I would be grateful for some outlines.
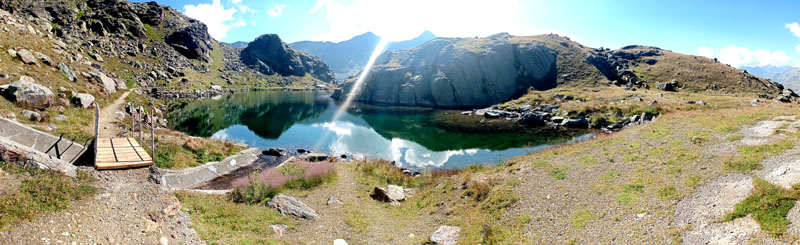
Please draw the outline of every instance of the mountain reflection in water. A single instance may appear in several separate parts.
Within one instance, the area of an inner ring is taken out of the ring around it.
[[[541,150],[556,144],[574,140],[582,140],[592,136],[586,132],[562,132],[550,130],[529,129],[506,132],[468,132],[441,127],[435,117],[442,114],[442,110],[367,106],[358,104],[350,108],[336,121],[330,122],[339,107],[325,92],[300,92],[270,91],[241,93],[208,99],[185,101],[173,101],[167,116],[173,128],[195,136],[210,137],[244,143],[257,148],[303,148],[321,152],[352,155],[358,157],[376,157],[396,161],[399,166],[415,169],[455,169],[474,164],[495,164],[509,158]]]

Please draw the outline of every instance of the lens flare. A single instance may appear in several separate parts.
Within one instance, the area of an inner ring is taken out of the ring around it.
[[[357,79],[353,84],[350,90],[346,95],[345,99],[330,121],[331,123],[335,123],[345,112],[352,104],[354,99],[358,93],[364,81],[370,72],[375,62],[378,57],[383,51],[388,43],[387,39],[381,38],[378,44],[373,51],[368,61],[362,71],[359,75]],[[320,138],[318,143],[315,144],[315,148],[319,149],[319,147],[325,140],[329,135],[329,130],[324,136]]]
[[[364,81],[370,72],[375,62],[378,57],[383,51],[388,42],[382,38],[377,45],[373,51],[369,59],[361,73],[355,82],[346,96],[345,100],[342,104],[339,109],[331,120],[332,123],[337,120],[351,105],[355,97],[361,88]]]

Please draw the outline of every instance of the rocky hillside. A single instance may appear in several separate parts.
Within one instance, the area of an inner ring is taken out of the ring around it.
[[[415,49],[389,52],[383,54],[379,57],[373,70],[365,80],[362,88],[355,96],[355,100],[374,104],[450,108],[476,108],[501,103],[526,94],[530,90],[547,90],[557,87],[579,87],[618,86],[627,89],[660,89],[673,91],[704,92],[714,94],[736,94],[743,93],[764,98],[772,98],[790,101],[796,96],[792,91],[784,90],[781,85],[707,58],[680,54],[648,46],[628,46],[618,50],[588,48],[567,38],[556,35],[546,35],[519,37],[506,34],[499,34],[482,38],[437,38]],[[343,90],[334,94],[334,98],[342,98],[350,92],[355,79],[350,79],[343,86]]]
[[[247,65],[265,74],[271,75],[276,73],[285,76],[293,75],[296,76],[304,76],[308,73],[313,77],[326,82],[333,82],[335,78],[333,72],[324,61],[317,57],[301,51],[297,51],[291,48],[285,43],[275,34],[267,34],[258,37],[245,48],[241,52],[241,60]]]
[[[305,88],[325,86],[325,82],[333,80],[332,73],[319,59],[309,55],[298,58],[298,63],[314,64],[308,77],[305,72],[274,73],[252,69],[242,61],[241,51],[219,42],[209,35],[205,24],[185,16],[179,11],[153,2],[135,3],[122,0],[86,0],[18,1],[0,0],[0,95],[0,114],[4,117],[26,118],[25,122],[39,125],[41,129],[74,136],[87,137],[94,131],[88,126],[93,119],[93,110],[88,109],[95,100],[102,106],[116,98],[125,90],[138,87],[140,92],[169,97],[216,94],[228,90],[243,90],[257,88]],[[264,47],[251,54],[285,52],[287,47],[283,45]],[[279,64],[287,61],[261,60],[267,64]],[[277,48],[282,50],[273,51],[268,48]]]
[[[349,77],[358,73],[365,65],[381,38],[371,32],[367,32],[345,41],[339,42],[299,41],[288,45],[295,49],[301,50],[320,57],[331,66],[336,75],[338,81],[343,81]],[[386,50],[397,50],[410,49],[418,46],[436,37],[433,33],[426,31],[415,38],[409,40],[396,42],[391,42],[386,46]]]

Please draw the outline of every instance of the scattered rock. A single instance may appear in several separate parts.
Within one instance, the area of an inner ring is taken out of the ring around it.
[[[11,49],[8,49],[7,52],[12,58],[16,58],[18,55],[18,54],[15,50]]]
[[[267,228],[274,232],[278,237],[282,237],[283,233],[288,229],[287,225],[283,224],[276,224],[272,225],[269,225]]]
[[[92,52],[91,57],[94,59],[99,62],[103,62],[104,61],[101,55],[97,53],[93,53]]]
[[[161,237],[159,241],[160,243],[160,245],[168,245],[169,243],[168,238],[164,237]]]
[[[272,156],[279,157],[284,155],[284,149],[278,148],[271,148],[264,151],[262,151],[262,154],[266,156]]]
[[[406,198],[405,193],[402,187],[394,185],[388,185],[385,189],[380,187],[375,187],[370,195],[370,197],[376,200],[384,202],[397,203],[405,200]]]
[[[17,53],[22,61],[26,64],[32,64],[30,65],[37,64],[36,59],[33,54],[29,50],[25,49],[22,49],[17,52]]]
[[[72,69],[68,64],[61,62],[60,61],[57,65],[58,69],[66,76],[68,80],[73,82],[77,82],[77,77]]]
[[[430,241],[436,244],[443,244],[448,245],[455,244],[458,242],[460,230],[460,227],[452,226],[440,226],[429,238]]]
[[[340,204],[342,204],[342,202],[337,198],[333,196],[330,196],[327,202],[327,205]]]
[[[78,93],[73,97],[72,101],[75,105],[85,109],[88,108],[92,107],[95,101],[95,97],[93,95],[85,93]]]
[[[315,153],[310,153],[306,155],[306,159],[309,161],[314,162],[326,161],[329,157],[329,155],[324,153],[320,153],[314,152]]]
[[[291,196],[284,194],[277,194],[271,201],[267,203],[267,206],[273,208],[278,209],[279,212],[285,215],[290,215],[299,218],[307,219],[311,219],[320,218],[320,216],[312,209],[307,205],[301,202],[295,198]]]
[[[659,82],[656,84],[656,88],[660,90],[667,91],[676,91],[674,90],[678,87],[677,80],[674,79],[670,82]]]
[[[32,77],[22,75],[17,82],[11,83],[7,89],[3,90],[3,95],[11,101],[16,102],[24,103],[25,105],[39,109],[44,109],[50,106],[53,102],[54,96],[52,91],[48,88],[35,82]]]
[[[348,245],[348,244],[345,240],[341,239],[336,239],[333,241],[333,245]]]
[[[116,86],[117,88],[117,86],[116,82],[105,74],[101,72],[97,71],[92,71],[91,75],[95,80],[98,83],[102,85],[104,89],[107,94],[112,94],[117,92]]]
[[[67,119],[67,116],[61,115],[59,115],[55,117],[55,120],[60,122],[64,122],[67,121],[68,117]]]
[[[561,122],[561,126],[563,126],[569,128],[588,128],[589,124],[588,122],[589,121],[584,118],[581,118],[577,119],[566,119]]]
[[[39,52],[34,52],[35,56],[45,64],[49,66],[53,66],[53,62],[51,58],[48,56],[44,54]]]
[[[217,85],[212,85],[211,88],[212,90],[221,91],[223,90],[221,86]]]

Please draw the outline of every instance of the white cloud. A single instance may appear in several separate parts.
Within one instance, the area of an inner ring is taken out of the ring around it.
[[[243,27],[247,25],[247,22],[246,22],[240,18],[240,19],[237,20],[233,25],[233,27]]]
[[[714,58],[713,48],[712,50],[711,48],[704,46],[702,46],[697,49],[697,53],[701,56],[704,56],[710,58]]]
[[[517,35],[528,35],[546,33],[551,32],[528,28],[524,22],[523,13],[518,0],[499,0],[493,1],[488,5],[486,1],[478,0],[440,0],[436,1],[422,0],[408,0],[404,1],[384,0],[353,0],[346,3],[335,0],[318,0],[309,13],[323,13],[331,29],[315,39],[322,40],[339,41],[348,39],[355,35],[370,31],[390,40],[401,40],[412,38],[426,30],[431,30],[435,35],[453,37],[476,36],[484,36],[501,32],[507,32]]]
[[[717,58],[723,63],[729,64],[734,67],[751,66],[765,66],[769,65],[778,66],[788,65],[792,58],[782,51],[772,51],[764,49],[750,50],[749,48],[730,45],[728,47],[721,49],[714,57],[714,51],[710,48],[702,46],[697,50],[700,55]]]
[[[234,20],[233,16],[236,11],[235,7],[227,9],[221,4],[220,0],[213,0],[212,4],[184,5],[184,14],[192,18],[199,20],[207,25],[209,33],[214,38],[219,40],[225,37],[232,26],[225,23],[232,20]]]
[[[237,4],[237,3],[241,3],[242,0],[233,0],[232,3]]]
[[[785,27],[789,29],[795,36],[800,37],[800,24],[799,24],[796,22],[788,24],[785,25]]]
[[[794,48],[796,49],[799,54],[800,52],[800,45],[798,45]]]
[[[275,6],[267,11],[267,14],[271,16],[272,17],[278,17],[282,15],[282,10],[287,6],[284,4],[276,4]]]

